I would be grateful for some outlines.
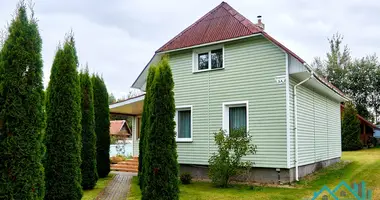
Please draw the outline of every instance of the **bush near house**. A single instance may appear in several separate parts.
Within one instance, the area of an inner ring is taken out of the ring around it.
[[[93,87],[94,99],[95,126],[95,131],[97,140],[96,141],[96,152],[97,168],[98,176],[101,178],[107,177],[110,171],[110,161],[109,157],[110,157],[109,153],[110,149],[110,134],[109,130],[110,124],[110,117],[108,101],[108,94],[106,86],[102,78],[96,74],[92,75],[91,79]]]
[[[357,150],[362,149],[362,144],[360,138],[360,122],[358,118],[357,117],[357,112],[355,108],[353,103],[349,102],[348,101],[345,105],[344,112],[342,116],[342,150],[344,151]]]
[[[181,174],[180,177],[181,183],[187,185],[185,184],[190,184],[192,180],[192,176],[191,173],[187,172],[185,172]]]
[[[88,189],[92,189],[96,184],[98,177],[96,166],[96,141],[95,126],[94,111],[93,92],[93,88],[90,77],[88,71],[87,66],[85,70],[79,74],[80,79],[81,93],[81,109],[82,117],[81,122],[82,130],[81,134],[82,138],[82,144],[81,157],[82,161],[81,165],[82,183],[82,188],[87,190]]]
[[[146,92],[144,100],[144,102],[141,125],[140,137],[139,148],[139,155],[138,160],[139,158],[138,173],[140,189],[142,190],[143,186],[144,179],[143,166],[143,160],[146,147],[145,146],[145,136],[149,130],[147,127],[149,127],[149,116],[151,115],[149,111],[150,100],[151,90],[150,92],[151,85],[155,75],[156,67],[154,66],[150,66],[148,74],[146,88]]]
[[[45,167],[46,193],[45,200],[55,199],[61,199],[80,200],[82,196],[81,177],[81,171],[80,167],[81,163],[81,100],[79,78],[77,70],[78,64],[78,59],[76,54],[75,43],[72,34],[66,37],[63,46],[59,46],[57,50],[51,71],[50,81],[47,91],[47,97],[46,108],[47,116],[46,139],[46,158]]]
[[[253,163],[249,161],[241,161],[241,158],[249,154],[255,154],[257,148],[255,145],[251,144],[252,138],[246,131],[245,128],[242,128],[233,130],[227,135],[225,131],[221,130],[213,135],[218,149],[217,153],[214,153],[209,160],[209,176],[215,186],[222,187],[227,187],[229,183],[230,178],[243,172],[242,168],[243,169],[252,168]]]
[[[171,70],[167,59],[165,56],[158,64],[150,90],[151,90],[149,110],[151,114],[149,117],[149,126],[146,127],[145,144],[143,163],[144,180],[142,194],[142,199],[145,200],[168,200],[166,199],[174,200],[179,199],[178,176],[178,167],[176,147],[175,134],[174,130],[175,126],[174,117],[175,113],[174,94],[173,90],[174,84]]]
[[[42,157],[43,151],[42,136],[44,127],[42,70],[43,64],[41,53],[42,45],[42,41],[39,33],[37,21],[33,16],[28,18],[26,6],[22,1],[18,6],[16,14],[9,27],[7,35],[4,39],[0,53],[0,199],[43,199],[45,193],[44,176],[44,172],[42,164]]]

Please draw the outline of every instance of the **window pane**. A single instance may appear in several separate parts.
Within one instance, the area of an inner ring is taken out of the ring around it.
[[[191,112],[190,110],[187,110],[183,111],[178,111],[178,138],[191,138]]]
[[[223,53],[222,49],[217,49],[219,50],[215,50],[211,51],[211,67],[212,69],[221,68],[223,67]]]
[[[229,110],[229,124],[230,132],[235,129],[246,128],[247,121],[246,116],[247,118],[246,111],[246,106],[241,106],[243,107],[230,107]]]
[[[208,69],[208,53],[204,53],[202,54],[198,54],[198,70],[201,70]]]

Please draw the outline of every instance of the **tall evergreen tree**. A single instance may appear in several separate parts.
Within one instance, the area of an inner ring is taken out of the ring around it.
[[[357,111],[356,111],[354,106],[351,102],[347,102],[345,105],[344,112],[342,116],[342,150],[345,151],[353,150],[357,150],[362,148],[362,145],[360,139],[360,122],[358,118],[357,117]]]
[[[143,165],[144,181],[142,193],[143,194],[142,199],[147,200],[155,199],[156,200],[175,200],[179,198],[178,177],[178,167],[175,136],[175,124],[174,119],[175,111],[174,94],[173,90],[174,84],[170,67],[167,59],[165,56],[159,63],[157,67],[152,85],[150,87],[151,94],[150,95],[149,111],[150,115],[149,120],[149,127],[145,127],[148,131],[145,136],[145,151],[143,159]]]
[[[97,169],[99,177],[104,178],[109,174],[110,170],[110,157],[109,153],[110,147],[110,134],[109,130],[110,124],[110,114],[108,102],[108,94],[106,86],[102,78],[97,75],[93,75],[91,79],[92,81],[94,97],[95,124],[95,131],[97,139],[96,142]]]
[[[80,84],[77,70],[78,62],[73,35],[69,35],[65,40],[63,46],[59,46],[52,66],[50,80],[47,92],[46,113],[47,111],[47,124],[45,136],[46,144],[46,156],[45,168],[46,179],[46,192],[45,199],[48,200],[52,199],[57,200],[80,200],[82,196],[81,179],[81,105]]]
[[[151,90],[150,92],[150,87],[154,78],[156,69],[155,70],[156,66],[150,66],[147,79],[146,90],[146,94],[145,94],[143,110],[141,122],[141,128],[139,146],[139,158],[138,173],[140,189],[142,190],[143,188],[144,173],[143,172],[143,161],[145,146],[146,145],[145,140],[145,136],[148,131],[149,131],[147,127],[149,127],[149,116],[151,115],[149,111],[150,100]]]
[[[81,167],[82,181],[82,185],[83,189],[93,189],[98,179],[98,175],[96,167],[96,143],[95,124],[93,92],[93,88],[87,66],[85,71],[81,72],[79,76],[80,77],[81,95],[82,117],[81,121],[82,133],[82,145],[81,156],[82,160]]]
[[[23,2],[18,5],[16,16],[12,21],[0,52],[0,162],[0,199],[43,199],[45,193],[44,176],[42,162],[42,131],[44,122],[43,105],[43,87],[42,78],[43,74],[42,69],[43,65],[41,53],[42,47],[42,41],[40,36],[36,19],[32,16],[28,18],[26,6]]]

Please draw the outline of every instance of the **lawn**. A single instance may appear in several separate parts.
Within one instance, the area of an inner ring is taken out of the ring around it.
[[[280,200],[307,199],[312,197],[313,193],[321,188],[325,184],[330,187],[334,187],[336,185],[342,180],[349,182],[357,182],[364,180],[369,188],[373,190],[373,199],[380,199],[380,148],[375,148],[371,149],[351,152],[343,152],[342,159],[343,161],[327,168],[321,170],[303,179],[292,188],[264,187],[240,185],[235,185],[230,188],[224,189],[216,188],[211,185],[211,183],[203,182],[195,182],[189,185],[180,185],[180,200],[225,200],[229,199],[240,200],[250,200],[254,199],[267,200]],[[135,177],[132,184],[128,200],[138,200],[142,197]]]
[[[110,180],[112,180],[115,175],[115,174],[110,173],[107,177],[103,178],[100,178],[97,182],[96,186],[91,190],[84,190],[82,200],[92,200],[96,198],[99,194],[108,184]]]

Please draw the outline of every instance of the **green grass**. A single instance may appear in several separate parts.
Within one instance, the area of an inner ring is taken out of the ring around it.
[[[106,177],[104,178],[100,178],[97,182],[96,186],[91,190],[84,190],[82,200],[92,200],[96,198],[99,194],[108,184],[113,178],[116,175],[111,173]]]
[[[289,188],[269,187],[252,186],[244,185],[234,185],[230,188],[223,189],[213,187],[211,183],[205,182],[195,182],[189,185],[180,185],[180,200],[225,200],[229,199],[240,200],[250,200],[254,199],[267,200],[283,200],[281,199],[287,200],[311,198],[314,192],[318,190],[324,185],[331,187],[333,187],[343,180],[351,183],[364,180],[369,188],[373,190],[373,199],[380,199],[380,148],[374,148],[372,149],[350,152],[343,152],[342,159],[343,161],[321,170],[304,178],[294,186]],[[136,176],[134,177],[129,195],[128,200],[139,200],[141,196]]]

